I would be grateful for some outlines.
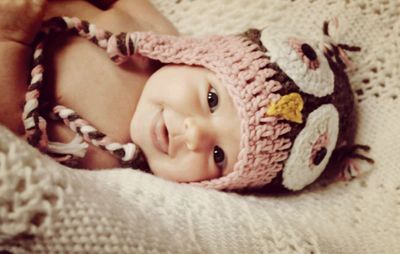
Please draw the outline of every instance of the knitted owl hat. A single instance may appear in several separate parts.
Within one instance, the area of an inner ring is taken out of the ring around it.
[[[225,86],[234,103],[241,121],[241,132],[240,151],[232,172],[223,177],[190,184],[221,190],[231,190],[247,188],[258,188],[273,184],[292,190],[299,190],[311,183],[324,171],[335,149],[351,151],[358,147],[368,149],[364,146],[352,147],[354,132],[354,98],[344,69],[351,64],[344,50],[360,50],[356,48],[334,43],[328,32],[329,25],[325,22],[323,43],[318,44],[295,35],[275,32],[266,29],[262,31],[250,30],[243,35],[193,37],[161,35],[149,32],[123,33],[116,35],[98,28],[93,24],[75,18],[57,17],[45,23],[43,34],[71,30],[95,43],[106,50],[112,60],[119,65],[132,55],[136,54],[165,63],[169,63],[201,66],[213,71]],[[47,141],[44,118],[39,115],[38,105],[39,89],[42,84],[43,68],[41,61],[43,42],[41,39],[34,54],[34,67],[24,112],[24,121],[29,142],[47,153],[64,153],[65,157],[58,157],[61,162],[83,156],[85,152],[76,152],[76,148],[85,149],[84,140],[111,152],[120,158],[123,163],[134,167],[143,157],[135,144],[119,144],[113,141],[82,119],[73,110],[60,106],[54,107],[53,114],[64,122],[79,135],[69,144],[63,146]]]

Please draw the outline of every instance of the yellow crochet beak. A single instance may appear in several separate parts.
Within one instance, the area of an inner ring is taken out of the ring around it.
[[[304,106],[304,103],[302,98],[300,94],[298,93],[291,93],[281,97],[278,101],[274,102],[267,107],[267,111],[266,114],[270,116],[274,116],[281,117],[286,120],[301,124],[303,121],[301,112]]]

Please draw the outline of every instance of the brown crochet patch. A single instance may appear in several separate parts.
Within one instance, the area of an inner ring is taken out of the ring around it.
[[[261,35],[261,31],[257,29],[253,29],[249,29],[245,32],[239,35],[246,37],[251,41],[259,46],[259,50],[263,52],[266,52],[267,50],[262,43],[261,38],[260,40]]]

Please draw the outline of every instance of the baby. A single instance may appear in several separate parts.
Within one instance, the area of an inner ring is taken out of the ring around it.
[[[177,34],[173,26],[145,1],[119,0],[107,5],[108,9],[103,11],[83,1],[50,1],[46,17],[59,16],[77,16],[91,23],[75,18],[56,18],[47,24],[53,32],[49,34],[44,48],[38,47],[34,54],[31,84],[28,89],[23,118],[29,142],[45,152],[56,153],[61,146],[44,142],[46,138],[66,143],[72,140],[75,134],[59,123],[48,120],[47,127],[38,115],[50,109],[53,118],[60,118],[72,129],[93,144],[83,154],[72,150],[77,147],[86,148],[73,142],[63,148],[75,156],[84,156],[76,167],[93,168],[119,167],[121,162],[135,160],[143,155],[152,173],[169,180],[190,183],[209,188],[230,190],[278,185],[290,190],[299,190],[311,183],[323,172],[331,158],[331,163],[337,164],[343,161],[343,151],[350,152],[361,146],[353,146],[354,130],[353,126],[354,99],[344,70],[350,63],[344,51],[358,49],[330,41],[328,23],[324,25],[325,44],[321,51],[315,42],[304,40],[300,37],[266,30],[250,30],[242,36],[208,36],[201,38],[171,36],[159,34]],[[1,50],[6,68],[0,75],[3,94],[0,99],[3,106],[0,116],[1,122],[17,133],[24,134],[20,117],[26,83],[27,63],[31,52],[28,46],[33,40],[45,11],[45,0],[6,1],[1,4],[0,15],[7,18],[0,22]],[[40,101],[51,102],[37,110],[37,97],[41,93]],[[28,15],[27,21],[17,23],[20,15]],[[64,32],[68,30],[78,34],[83,38]],[[158,33],[140,32],[149,29]]]

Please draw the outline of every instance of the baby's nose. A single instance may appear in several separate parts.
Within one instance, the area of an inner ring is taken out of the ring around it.
[[[189,117],[184,120],[185,139],[187,148],[194,151],[196,150],[203,149],[207,147],[212,143],[213,137],[211,127],[206,120],[198,118]]]

